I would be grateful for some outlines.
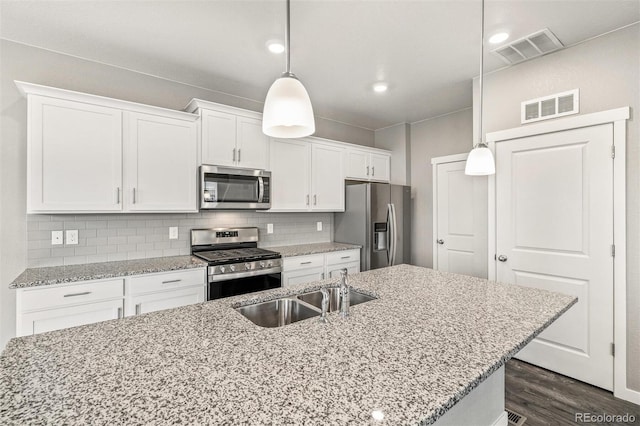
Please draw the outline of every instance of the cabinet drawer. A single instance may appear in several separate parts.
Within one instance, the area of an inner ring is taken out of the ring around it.
[[[196,269],[145,275],[129,278],[127,286],[127,294],[137,294],[160,291],[191,286],[200,285],[204,286],[205,280],[205,267]]]
[[[343,263],[347,263],[357,261],[359,262],[360,256],[360,249],[355,249],[353,250],[347,250],[327,253],[326,256],[327,265],[329,266],[338,264]]]
[[[23,312],[67,306],[123,297],[123,279],[116,279],[116,280],[76,283],[59,287],[51,288],[45,288],[24,290],[21,297]]]
[[[283,271],[289,271],[308,268],[320,267],[324,267],[324,254],[315,254],[317,255],[300,256],[284,258],[283,261]]]

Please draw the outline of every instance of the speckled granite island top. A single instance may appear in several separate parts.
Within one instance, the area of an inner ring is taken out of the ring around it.
[[[21,288],[50,285],[56,284],[134,275],[203,267],[207,267],[207,262],[192,256],[172,256],[168,257],[153,258],[134,260],[94,263],[75,265],[35,268],[27,269],[10,284],[9,288]]]
[[[311,319],[278,328],[260,328],[231,308],[252,299],[265,300],[330,283],[325,281],[226,299],[38,335],[12,339],[0,357],[0,424],[279,424],[332,425],[372,423],[372,410],[383,410],[383,424],[431,424],[491,374],[578,299],[531,288],[491,283],[485,280],[403,265],[352,275],[351,286],[379,296],[376,300],[352,307],[350,320],[341,320],[336,313],[329,314],[330,323],[325,325]]]
[[[340,251],[356,249],[362,248],[358,245],[332,242],[327,242],[325,243],[315,243],[296,245],[269,247],[264,247],[266,249],[278,252],[284,257],[289,257],[307,255]]]

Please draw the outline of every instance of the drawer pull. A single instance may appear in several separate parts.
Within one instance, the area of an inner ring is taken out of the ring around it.
[[[117,310],[117,318],[119,319],[123,318],[123,309],[122,307],[118,307]]]
[[[310,264],[313,262],[311,261],[307,261],[305,262],[301,262],[300,265],[303,265]]]
[[[70,297],[81,296],[91,294],[90,290],[85,292],[75,293],[70,294],[66,294],[62,297]]]
[[[352,256],[342,256],[341,259],[348,259]]]
[[[176,279],[172,280],[162,281],[162,284],[166,284],[175,283],[182,281],[181,279]]]
[[[141,313],[141,304],[139,303],[135,305],[135,315],[140,315]]]

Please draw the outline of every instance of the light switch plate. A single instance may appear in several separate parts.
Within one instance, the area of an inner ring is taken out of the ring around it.
[[[178,227],[169,227],[169,239],[178,239]]]
[[[66,230],[66,244],[69,245],[77,245],[78,243],[78,230]]]
[[[273,224],[269,223],[268,225],[267,223],[267,234],[273,234],[274,229],[273,228]]]
[[[323,227],[323,223],[320,221],[318,222],[317,223],[317,231],[322,231]]]
[[[63,243],[63,231],[52,231],[51,234],[51,245],[62,245]]]

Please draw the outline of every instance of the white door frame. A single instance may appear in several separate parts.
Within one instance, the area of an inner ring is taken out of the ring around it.
[[[457,154],[431,158],[432,170],[432,185],[435,189],[438,180],[437,175],[437,165],[461,161],[466,161],[469,153],[464,153],[460,154]],[[438,245],[436,241],[438,218],[437,209],[435,208],[438,204],[437,199],[437,191],[433,190],[432,199],[432,210],[433,222],[432,227],[433,231],[432,252],[432,263],[434,270],[438,264]]]
[[[614,270],[614,338],[615,346],[614,369],[614,396],[640,405],[640,392],[627,388],[627,367],[626,280],[626,163],[626,122],[630,117],[630,107],[621,108],[540,123],[490,133],[486,135],[487,142],[495,157],[495,148],[497,143],[519,138],[609,123],[613,124],[613,141],[615,148],[614,177],[614,241],[615,247]],[[496,262],[494,257],[496,252],[496,180],[494,175],[489,177],[488,228],[488,275],[491,280],[496,280]]]

